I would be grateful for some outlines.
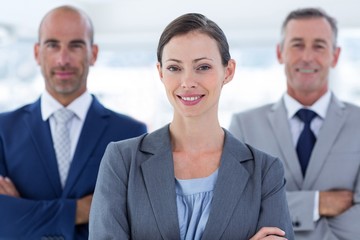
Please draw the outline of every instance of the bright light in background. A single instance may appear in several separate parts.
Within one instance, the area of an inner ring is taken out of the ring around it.
[[[277,63],[275,52],[275,46],[279,36],[281,23],[290,11],[300,7],[319,6],[338,19],[339,25],[339,41],[342,48],[339,64],[331,74],[331,84],[334,91],[340,98],[360,105],[360,20],[355,0],[346,0],[340,1],[304,0],[300,2],[286,1],[236,1],[232,0],[214,1],[197,0],[192,2],[157,0],[153,1],[135,0],[15,0],[4,3],[0,11],[0,111],[8,111],[37,99],[44,89],[43,79],[33,57],[33,45],[37,38],[39,24],[42,16],[51,9],[62,4],[69,4],[79,7],[89,14],[95,26],[95,39],[101,48],[97,64],[91,68],[88,83],[89,91],[97,96],[104,105],[116,111],[127,114],[147,123],[151,131],[169,122],[172,117],[172,110],[156,70],[156,45],[159,37],[166,24],[181,14],[188,12],[200,12],[219,24],[228,37],[232,56],[237,62],[237,68],[234,80],[224,87],[219,106],[219,117],[222,126],[227,127],[233,113],[279,100],[285,89],[285,78],[282,66]],[[351,27],[358,27],[358,29],[347,29]]]
[[[89,80],[88,89],[98,97],[104,105],[114,110],[128,114],[147,123],[149,129],[153,129],[169,121],[165,116],[169,109],[162,103],[167,102],[165,94],[162,91],[162,84],[158,77],[157,71],[155,65],[152,67],[137,67],[113,68],[105,67],[93,68]]]
[[[88,83],[88,88],[91,93],[95,94],[104,105],[118,112],[127,114],[146,123],[150,131],[155,130],[172,120],[172,108],[168,101],[156,69],[156,62],[155,51],[129,50],[122,50],[112,51],[100,45],[100,53],[97,63],[91,68]],[[232,82],[224,86],[219,107],[219,119],[223,127],[228,127],[233,113],[276,101],[280,98],[285,90],[285,78],[282,65],[278,64],[275,53],[275,43],[264,46],[252,46],[232,48],[231,52],[232,56],[237,62],[236,74]],[[0,106],[2,112],[13,109],[37,99],[44,89],[43,79],[33,57],[33,41],[26,42],[16,42],[5,48],[0,48]],[[331,84],[334,91],[340,98],[360,105],[360,36],[359,31],[351,31],[342,35],[339,42],[342,48],[339,64],[331,74]]]

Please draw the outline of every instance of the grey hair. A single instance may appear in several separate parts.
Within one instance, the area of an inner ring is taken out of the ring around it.
[[[291,12],[288,15],[285,19],[282,25],[281,32],[281,36],[280,47],[283,48],[283,43],[284,45],[286,27],[290,20],[307,19],[320,18],[324,18],[330,25],[332,30],[333,40],[333,48],[335,49],[337,46],[337,40],[338,30],[337,23],[336,19],[329,15],[323,10],[319,8],[301,8],[303,9],[298,9]]]

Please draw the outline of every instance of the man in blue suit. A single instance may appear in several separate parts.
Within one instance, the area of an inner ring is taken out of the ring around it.
[[[50,11],[43,19],[39,28],[39,41],[35,46],[35,57],[40,67],[45,80],[46,89],[39,100],[9,113],[0,114],[0,239],[88,239],[88,223],[89,211],[99,166],[104,151],[108,143],[140,135],[146,132],[146,125],[127,116],[110,111],[100,104],[95,97],[89,94],[87,90],[87,78],[89,69],[96,61],[98,48],[93,42],[93,29],[91,21],[85,13],[75,8],[68,6],[63,6]],[[69,168],[63,173],[55,145],[55,132],[58,122],[54,115],[57,110],[66,108],[71,111],[72,117],[67,124],[69,134]]]

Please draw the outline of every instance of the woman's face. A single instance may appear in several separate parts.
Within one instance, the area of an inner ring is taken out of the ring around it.
[[[218,104],[222,86],[232,80],[235,69],[235,60],[230,60],[227,66],[223,66],[218,46],[216,41],[205,34],[194,31],[186,34],[173,37],[164,47],[162,58],[162,67],[159,62],[157,65],[160,77],[164,85],[168,98],[174,109],[175,116],[189,117],[210,116],[214,114],[217,116]]]

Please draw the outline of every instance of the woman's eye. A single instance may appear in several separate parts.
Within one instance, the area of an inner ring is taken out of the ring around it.
[[[199,67],[198,70],[209,70],[211,67],[207,65],[203,65]]]
[[[173,66],[169,66],[167,69],[172,72],[178,71],[181,70],[177,67]]]

